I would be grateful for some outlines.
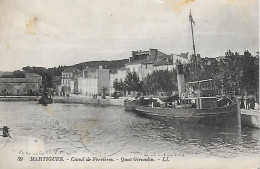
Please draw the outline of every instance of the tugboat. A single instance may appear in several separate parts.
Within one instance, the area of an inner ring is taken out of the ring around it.
[[[47,84],[46,80],[47,82],[46,74],[43,79],[43,81],[42,88],[40,88],[41,98],[39,100],[39,104],[43,104],[41,105],[46,106],[49,104],[53,103],[53,99],[51,97],[51,93],[48,89],[47,91],[46,82]]]
[[[203,124],[212,126],[227,127],[241,127],[240,106],[239,108],[238,102],[225,96],[221,97],[219,95],[213,84],[213,79],[199,80],[194,82],[190,82],[185,85],[183,70],[183,65],[178,63],[177,68],[177,76],[179,96],[173,103],[172,105],[168,106],[167,104],[163,105],[158,104],[155,98],[142,98],[137,100],[131,101],[126,100],[124,105],[126,110],[134,111],[140,115],[154,118],[161,119],[175,123],[185,122],[185,124]],[[194,22],[190,13],[189,19],[190,18],[192,34],[193,46],[193,55],[195,59],[195,63],[197,68],[196,54],[194,42],[193,31],[193,24]],[[198,71],[197,74],[197,80],[198,78]]]

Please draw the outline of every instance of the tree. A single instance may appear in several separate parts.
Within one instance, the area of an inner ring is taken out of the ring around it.
[[[144,83],[145,92],[155,94],[158,92],[165,92],[169,95],[171,91],[177,90],[176,70],[174,69],[173,71],[163,70],[155,71],[150,75],[147,76]]]
[[[125,90],[131,91],[135,91],[140,92],[142,91],[142,82],[140,82],[140,80],[136,72],[135,71],[133,72],[129,72],[126,77],[124,82],[124,86]]]
[[[115,90],[115,92],[119,91],[120,87],[119,88],[120,85],[117,78],[113,81],[113,87]]]
[[[102,98],[105,99],[106,99],[106,91],[109,89],[106,87],[104,87],[100,90],[102,90]]]
[[[249,94],[254,94],[258,92],[259,86],[259,61],[258,57],[253,57],[247,49],[242,56],[237,52],[233,52],[229,50],[225,53],[225,57],[219,61],[215,60],[209,64],[206,60],[201,59],[197,65],[198,79],[196,73],[196,68],[194,62],[191,62],[187,64],[184,64],[184,74],[186,81],[193,81],[207,79],[212,78],[219,89],[223,88],[222,87],[221,82],[224,82],[224,87],[225,91],[235,91],[238,95]]]

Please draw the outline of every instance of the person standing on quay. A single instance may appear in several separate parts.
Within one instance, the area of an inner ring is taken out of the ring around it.
[[[254,97],[252,97],[250,103],[250,108],[253,109],[255,108],[255,101]]]
[[[241,109],[245,109],[244,101],[244,97],[242,95],[240,107]]]
[[[246,102],[246,109],[250,109],[250,99],[251,98],[247,97]]]

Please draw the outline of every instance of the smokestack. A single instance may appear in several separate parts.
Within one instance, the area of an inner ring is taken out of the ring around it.
[[[178,89],[179,97],[182,97],[183,93],[187,92],[186,91],[185,83],[184,78],[183,69],[183,65],[180,63],[178,63],[177,68],[177,75]]]

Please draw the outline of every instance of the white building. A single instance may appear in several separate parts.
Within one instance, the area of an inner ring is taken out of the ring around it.
[[[176,68],[177,62],[186,63],[188,63],[189,59],[188,58],[188,53],[174,54],[168,55],[162,52],[158,51],[158,49],[149,49],[149,51],[132,51],[132,55],[129,59],[129,60],[128,64],[127,62],[124,67],[119,69],[116,71],[110,72],[110,94],[114,93],[115,91],[114,86],[113,88],[113,83],[117,78],[119,83],[121,79],[123,82],[125,78],[129,72],[136,72],[138,76],[140,81],[142,81],[149,75],[147,74],[152,74],[153,71],[160,70],[168,70],[170,71],[174,69],[172,68]]]
[[[190,53],[186,52],[188,53],[175,54],[171,54],[172,60],[172,64],[173,62],[175,69],[176,67],[176,66],[178,62],[182,63],[182,64],[190,62],[189,61],[189,55],[188,54]]]
[[[169,58],[170,56],[157,50],[159,49],[149,49],[149,51],[132,51],[132,57],[130,57],[129,62],[125,66],[127,74],[129,72],[133,72],[135,71],[138,75],[140,80],[142,80],[154,71],[153,65],[155,61],[165,58]]]
[[[124,82],[126,75],[127,74],[126,71],[125,67],[121,67],[123,68],[120,68],[112,72],[110,72],[109,77],[110,88],[109,91],[110,95],[114,93],[115,91],[114,87],[113,86],[114,81],[115,81],[117,78],[118,82]]]
[[[166,64],[164,65],[154,65],[154,71],[165,70],[172,71],[174,67],[175,68],[176,67],[172,64]]]
[[[78,92],[78,87],[77,89],[78,80],[77,82],[78,77],[82,76],[82,72],[79,70],[75,68],[69,68],[67,69],[62,72],[61,85],[61,90],[62,92],[66,92],[73,93]]]
[[[126,69],[126,74],[130,72],[136,72],[139,77],[139,79],[142,81],[146,76],[147,78],[147,75],[152,73],[153,71],[153,62],[151,62],[147,60],[148,61],[143,61],[133,62],[128,63],[125,65]]]
[[[99,95],[101,95],[103,91],[102,92],[103,87],[107,89],[106,93],[110,92],[109,91],[109,69],[103,69],[100,65],[98,69],[92,68],[88,68],[88,67],[84,70],[83,71],[83,77],[78,78],[78,89],[80,93],[88,96],[92,96],[96,94]]]

